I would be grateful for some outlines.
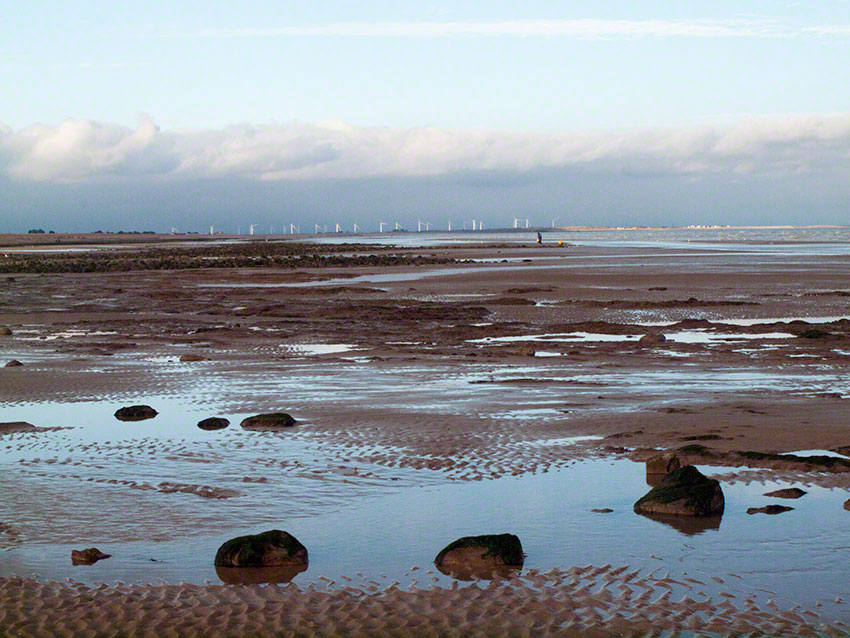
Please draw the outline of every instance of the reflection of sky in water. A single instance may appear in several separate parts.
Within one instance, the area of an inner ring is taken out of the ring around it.
[[[775,592],[777,601],[808,604],[850,596],[839,558],[845,551],[850,522],[841,506],[846,493],[819,488],[806,488],[809,494],[790,503],[796,510],[779,516],[746,515],[745,508],[775,502],[762,493],[787,485],[777,483],[724,485],[727,509],[719,528],[694,535],[683,534],[671,526],[632,513],[632,503],[648,490],[642,465],[624,461],[585,461],[558,472],[480,482],[412,487],[335,508],[315,508],[309,516],[298,516],[298,499],[282,503],[270,493],[264,506],[277,510],[277,519],[259,524],[245,520],[238,533],[250,533],[273,527],[288,530],[308,546],[311,567],[295,579],[302,584],[359,572],[370,578],[386,577],[406,583],[414,575],[423,586],[431,583],[425,572],[439,549],[457,537],[473,534],[509,532],[519,534],[528,557],[525,567],[542,569],[592,564],[628,565],[703,580],[705,592],[731,591],[739,587],[761,587]],[[37,572],[47,578],[72,577],[86,581],[150,581],[159,577],[170,581],[217,582],[211,560],[219,544],[236,533],[223,531],[194,538],[154,543],[111,543],[108,537],[87,539],[114,557],[89,568],[71,568],[68,556],[73,545],[27,545],[2,553],[0,574]],[[708,579],[714,574],[730,582],[721,586]],[[591,508],[613,508],[612,514],[591,513]],[[164,508],[175,495],[158,495]],[[221,506],[216,501],[205,504],[211,511]],[[423,567],[422,571],[408,572],[413,565]],[[727,575],[731,572],[743,576],[743,581]]]

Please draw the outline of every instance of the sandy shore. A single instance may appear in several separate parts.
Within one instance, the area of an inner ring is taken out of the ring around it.
[[[78,444],[62,429],[0,438],[11,459],[3,486],[27,492],[30,510],[0,505],[0,545],[7,547],[86,541],[99,529],[107,541],[136,540],[120,530],[121,511],[134,511],[165,539],[215,527],[217,508],[236,501],[281,472],[366,494],[443,481],[478,481],[552,471],[583,458],[630,458],[641,462],[656,449],[681,450],[682,460],[723,468],[725,482],[780,481],[850,490],[850,472],[791,460],[744,458],[739,453],[836,450],[849,445],[846,374],[850,361],[850,258],[838,255],[773,252],[593,246],[498,246],[404,249],[398,254],[453,262],[392,267],[250,268],[42,274],[0,271],[0,324],[13,332],[0,338],[0,356],[25,365],[0,369],[0,421],[14,421],[32,405],[119,403],[153,396],[198,410],[213,404],[217,413],[237,414],[284,408],[304,423],[294,438],[311,446],[307,456],[277,457],[270,438],[259,438],[256,452],[240,451],[246,467],[236,476],[191,470],[229,462],[227,449],[207,442],[99,439]],[[638,635],[650,628],[807,635],[819,619],[798,610],[735,599],[665,597],[662,581],[632,590],[616,573],[603,590],[573,582],[576,573],[564,569],[485,589],[314,591],[296,587],[262,588],[139,586],[93,588],[8,578],[0,581],[0,615],[9,635],[106,635],[104,623],[116,623],[131,635],[271,635],[276,631],[318,635],[524,635]],[[54,499],[68,490],[87,507],[79,522]],[[64,427],[61,413],[45,411],[35,426]],[[165,501],[177,507],[164,523],[156,517]],[[665,341],[638,342],[646,335],[665,334]],[[36,525],[40,514],[52,522],[47,530]],[[179,363],[187,353],[201,360]]]
[[[399,587],[397,582],[379,590],[380,583],[351,583],[339,589],[301,588],[294,586],[201,586],[179,585],[144,586],[124,585],[90,587],[72,583],[39,582],[22,579],[0,579],[0,635],[24,638],[48,636],[208,636],[213,637],[252,636],[618,636],[675,635],[688,630],[696,635],[845,636],[850,627],[842,622],[824,623],[816,611],[778,607],[765,592],[742,593],[729,581],[729,589],[714,600],[703,593],[698,579],[676,580],[662,574],[643,576],[624,567],[590,566],[536,573],[504,582],[491,581],[489,585],[452,588]]]

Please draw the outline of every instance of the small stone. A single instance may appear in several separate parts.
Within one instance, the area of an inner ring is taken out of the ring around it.
[[[211,431],[223,429],[229,426],[230,423],[228,419],[219,417],[211,417],[198,422],[197,427],[203,430]]]
[[[4,326],[0,326],[0,336],[9,336],[13,334],[12,330],[9,328]]]
[[[187,353],[189,354],[184,354],[180,356],[179,361],[182,362],[190,362],[209,361],[209,358],[202,355]]]
[[[770,515],[776,515],[795,509],[791,507],[780,505],[773,504],[758,508],[752,507],[747,509],[747,514],[751,515],[759,513],[762,513]]]
[[[638,343],[646,345],[661,344],[666,342],[667,340],[664,334],[658,333],[647,333],[639,339]]]
[[[595,509],[591,509],[591,512],[597,513],[601,513],[605,514],[607,513],[611,513],[615,510],[608,508],[593,508]]]
[[[149,406],[145,405],[135,405],[133,406],[123,407],[116,411],[114,415],[118,420],[125,421],[139,421],[154,418],[158,413],[156,410]]]
[[[96,548],[90,548],[83,550],[72,550],[71,555],[72,563],[74,566],[81,565],[91,565],[100,560],[111,557],[111,555],[102,552]]]
[[[765,493],[764,496],[777,498],[798,499],[808,493],[800,488],[794,488],[787,488]]]
[[[21,367],[25,364],[17,360],[13,359],[6,363],[4,367]]]
[[[275,430],[283,428],[293,427],[297,422],[292,416],[286,413],[268,413],[266,414],[261,414],[246,418],[241,422],[240,426],[245,429],[252,430]]]

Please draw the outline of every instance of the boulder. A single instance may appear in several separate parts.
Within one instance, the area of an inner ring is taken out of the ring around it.
[[[179,361],[182,362],[192,362],[207,361],[210,359],[202,355],[189,353],[188,354],[184,354],[180,356]]]
[[[666,453],[650,457],[646,462],[646,475],[666,475],[675,470],[679,469],[681,465],[680,459],[674,453]]]
[[[136,405],[132,406],[123,407],[116,411],[114,415],[118,420],[125,421],[137,421],[154,418],[158,413],[156,410],[149,406],[145,405]]]
[[[646,514],[664,514],[682,516],[709,516],[723,514],[725,499],[718,481],[704,476],[693,466],[685,466],[671,472],[663,478],[659,485],[651,490],[634,504],[634,512]]]
[[[0,326],[0,336],[9,336],[13,334],[12,330],[9,328],[4,326]]]
[[[800,488],[786,488],[763,494],[764,496],[777,498],[798,499],[808,493]]]
[[[17,360],[14,359],[7,362],[4,367],[20,367],[24,365],[23,363]]]
[[[472,575],[480,572],[482,575],[493,568],[511,567],[515,568],[522,567],[524,560],[524,556],[520,540],[515,534],[499,534],[462,537],[452,542],[439,552],[435,558],[435,564],[442,572],[451,574],[455,572]]]
[[[259,567],[282,566],[306,566],[308,562],[308,552],[304,545],[287,532],[279,530],[270,530],[259,534],[243,536],[231,539],[220,546],[215,556],[214,565],[222,567]]]
[[[638,343],[645,345],[664,344],[667,340],[665,335],[661,333],[647,333],[641,337],[638,341]]]
[[[200,421],[197,425],[198,428],[209,431],[223,429],[229,426],[230,423],[228,419],[219,417],[211,417]]]
[[[112,555],[103,553],[98,549],[94,547],[82,550],[72,550],[71,555],[72,563],[74,566],[81,565],[90,565],[100,560],[108,558]]]
[[[17,421],[15,422],[4,422],[0,423],[0,434],[35,431],[39,428],[29,423],[21,421]]]
[[[793,510],[794,508],[786,506],[773,504],[758,508],[752,507],[747,509],[747,514],[751,515],[759,513],[762,513],[770,515],[774,515]]]
[[[844,502],[843,507],[846,510],[850,510],[850,499],[848,499],[848,500]]]
[[[267,414],[261,414],[246,418],[240,424],[242,428],[252,430],[275,430],[294,426],[297,422],[292,416],[286,413],[269,413]]]

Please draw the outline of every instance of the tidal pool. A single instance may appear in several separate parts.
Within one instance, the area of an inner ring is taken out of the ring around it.
[[[230,415],[233,426],[220,432],[203,432],[194,426],[203,410],[182,408],[174,401],[153,420],[127,424],[110,418],[114,405],[72,403],[61,408],[66,429],[30,434],[11,434],[0,437],[0,486],[5,494],[19,494],[0,503],[0,521],[20,531],[19,538],[3,536],[0,574],[95,582],[219,582],[212,560],[219,545],[233,536],[276,528],[295,534],[309,549],[310,565],[293,580],[299,584],[345,585],[347,578],[364,579],[386,587],[392,582],[449,585],[453,579],[433,570],[433,557],[449,542],[463,535],[510,532],[520,536],[527,556],[525,568],[543,569],[589,565],[626,565],[692,583],[694,590],[743,596],[745,591],[762,590],[782,604],[823,605],[840,618],[844,609],[835,599],[850,600],[850,587],[841,567],[850,554],[846,541],[850,520],[842,506],[846,491],[806,486],[807,495],[790,503],[795,509],[779,516],[747,515],[745,510],[777,501],[762,494],[792,484],[781,482],[723,484],[727,508],[722,518],[702,525],[691,519],[659,521],[635,514],[631,505],[648,490],[643,465],[624,460],[587,459],[556,471],[472,482],[449,480],[442,472],[362,465],[336,466],[306,429],[294,435],[249,433],[238,428],[239,415]],[[70,550],[93,546],[113,556],[92,566],[71,566]],[[226,498],[203,498],[197,492],[163,489],[162,484],[205,485],[238,493]],[[36,406],[20,406],[2,415],[3,420],[31,417]],[[731,468],[702,468],[707,474],[722,473]],[[587,437],[549,441],[574,444]],[[591,512],[600,507],[614,510],[606,514]]]

